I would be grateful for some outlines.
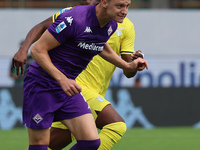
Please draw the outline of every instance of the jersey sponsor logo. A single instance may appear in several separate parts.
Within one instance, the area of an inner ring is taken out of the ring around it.
[[[39,114],[38,112],[32,119],[38,124],[39,123],[44,119],[39,115]]]
[[[104,46],[98,46],[94,43],[90,44],[80,42],[77,46],[83,49],[85,49],[97,51],[102,51]]]
[[[59,33],[67,27],[64,21],[62,22],[56,27],[55,28],[57,33]]]
[[[113,31],[111,25],[108,30],[108,35],[109,37],[112,32]]]
[[[84,32],[91,33],[92,33],[92,32],[91,28],[87,26]]]
[[[116,31],[117,36],[121,36],[121,30],[125,29],[123,28],[118,28]]]
[[[65,17],[65,18],[70,25],[71,26],[73,20],[72,16],[68,17]]]

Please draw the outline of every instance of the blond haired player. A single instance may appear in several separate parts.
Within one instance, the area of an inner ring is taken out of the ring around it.
[[[82,93],[87,101],[92,111],[94,119],[96,120],[96,124],[99,129],[101,129],[99,136],[101,140],[101,144],[98,150],[108,150],[116,144],[122,137],[126,131],[126,125],[123,119],[116,111],[112,106],[109,101],[105,99],[105,95],[109,85],[111,78],[116,67],[110,63],[106,61],[99,56],[95,56],[92,61],[88,64],[87,69],[82,72],[76,79],[76,82],[80,85],[82,89]],[[134,53],[134,48],[135,32],[133,23],[126,17],[122,23],[118,23],[118,27],[116,32],[112,35],[108,42],[114,51],[124,59],[128,61],[132,61],[130,56]],[[61,149],[68,145],[71,141],[70,136],[67,132],[68,132],[67,128],[60,122],[55,122],[52,124],[50,145],[49,147],[53,150]],[[135,72],[129,74],[125,73],[127,77],[131,77],[135,75]],[[55,18],[55,15],[52,17]]]
[[[114,144],[118,142],[126,131],[126,125],[123,119],[116,111],[112,106],[104,97],[107,89],[109,85],[110,80],[115,69],[115,66],[99,57],[100,56],[95,56],[84,71],[76,78],[76,82],[80,85],[82,89],[82,93],[90,106],[91,109],[98,128],[101,129],[99,136],[101,140],[100,150],[106,150],[111,148]],[[126,17],[123,22],[118,24],[118,28],[117,30],[108,41],[113,50],[125,60],[128,61],[132,61],[133,57],[134,48],[135,32],[133,23]],[[49,147],[53,150],[54,149],[61,149],[67,145],[71,142],[71,134],[67,128],[59,122],[55,122],[57,123],[53,123],[51,130],[51,138]],[[28,47],[36,40],[40,37],[41,33],[52,23],[52,19],[48,18],[47,20],[35,26],[28,34],[23,46],[20,49],[14,58],[15,62],[20,62],[17,57],[20,53],[24,53],[24,51],[28,51]],[[128,72],[124,71],[124,74],[128,77],[133,77],[137,72]],[[68,9],[64,9],[52,17],[54,22],[54,18],[55,20],[59,14],[63,12]],[[141,53],[135,53],[134,55],[137,59],[137,56],[142,57]],[[22,58],[22,56],[18,56],[18,57]]]

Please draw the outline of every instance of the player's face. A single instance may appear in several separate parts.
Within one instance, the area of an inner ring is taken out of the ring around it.
[[[107,1],[107,12],[111,19],[116,21],[117,22],[122,23],[128,12],[128,9],[131,2],[130,0],[109,0],[111,1]]]

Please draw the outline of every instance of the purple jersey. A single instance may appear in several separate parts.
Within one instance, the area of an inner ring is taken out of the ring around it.
[[[75,79],[87,65],[94,55],[98,54],[102,51],[104,46],[106,42],[109,38],[115,31],[117,27],[117,23],[114,21],[110,21],[104,28],[100,28],[96,15],[95,10],[95,4],[90,6],[78,6],[74,8],[59,15],[55,22],[47,29],[57,40],[61,45],[49,51],[49,55],[53,64],[70,79]],[[53,120],[56,121],[73,118],[84,114],[91,113],[87,103],[81,93],[76,94],[72,96],[68,96],[62,89],[58,84],[58,82],[47,74],[36,62],[35,62],[30,65],[24,81],[23,90],[23,124],[25,124],[29,127],[39,129],[46,128],[50,127]]]
[[[59,15],[55,22],[47,29],[58,41],[61,45],[49,51],[49,55],[53,64],[70,79],[74,79],[84,70],[91,59],[102,51],[105,44],[110,37],[115,31],[117,27],[117,23],[114,21],[110,21],[105,27],[101,28],[98,22],[95,11],[95,5],[88,6],[77,6]],[[44,71],[35,61],[30,67],[29,71],[37,75],[37,71],[35,69],[39,70]]]

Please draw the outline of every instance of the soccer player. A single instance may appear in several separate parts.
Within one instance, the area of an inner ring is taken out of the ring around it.
[[[61,14],[36,43],[31,49],[31,53],[36,62],[30,66],[25,78],[24,85],[23,119],[23,123],[27,125],[29,136],[29,150],[37,149],[46,150],[49,142],[49,133],[48,129],[53,121],[59,120],[68,127],[77,140],[77,144],[70,149],[97,149],[100,143],[94,123],[86,102],[85,103],[84,98],[81,93],[81,88],[74,80],[79,73],[83,70],[94,55],[99,54],[105,59],[111,62],[117,66],[128,71],[142,70],[149,67],[145,60],[139,58],[129,63],[127,63],[118,57],[112,50],[106,42],[109,37],[116,30],[116,24],[112,19],[118,22],[122,22],[127,13],[130,1],[126,0],[119,2],[116,0],[107,1],[103,0],[101,3],[93,6],[79,6]],[[20,66],[14,61],[13,65],[16,65],[18,71]]]
[[[82,93],[85,97],[92,111],[94,119],[96,120],[96,125],[101,131],[99,135],[101,140],[101,144],[98,150],[109,150],[116,143],[121,139],[123,135],[126,131],[126,125],[123,119],[112,106],[104,97],[110,82],[110,80],[115,69],[115,66],[104,60],[99,56],[97,54],[89,64],[86,70],[83,71],[76,79],[77,83],[82,86]],[[131,55],[134,51],[135,32],[133,23],[126,17],[122,23],[118,23],[118,28],[116,32],[112,35],[108,41],[109,44],[116,53],[121,55],[124,60],[128,61],[132,61]],[[74,139],[67,128],[59,122],[54,122],[51,128],[50,147],[53,150],[59,150],[63,148],[69,144]],[[54,22],[59,14],[69,9],[67,7],[61,11],[54,15],[53,15],[52,19]],[[144,57],[141,55],[141,51],[137,51],[134,55],[134,60],[138,57]],[[95,0],[91,1],[92,0],[86,0],[84,4],[89,5],[95,3]],[[128,77],[133,77],[137,72],[132,72],[134,73],[124,74]],[[43,26],[46,24],[43,21]]]
[[[76,78],[76,82],[82,87],[82,92],[91,109],[98,128],[101,129],[99,136],[101,140],[101,144],[98,150],[108,150],[116,144],[122,137],[126,131],[126,125],[123,119],[112,106],[111,103],[104,98],[111,79],[113,73],[116,67],[112,64],[108,62],[103,59],[98,55],[93,58],[93,59],[88,65],[86,69]],[[132,55],[134,51],[135,32],[133,23],[126,17],[122,23],[118,23],[118,27],[116,31],[110,38],[108,41],[109,44],[116,53],[121,55],[124,60],[128,61],[132,61]],[[51,127],[51,132],[50,143],[49,147],[53,150],[60,150],[72,142],[71,135],[69,131],[61,122],[54,122]],[[129,72],[129,73],[125,71],[124,74],[129,78],[134,76],[137,72]],[[54,21],[60,13],[69,10],[66,8],[54,15],[53,14],[52,20]],[[137,53],[134,53],[134,58],[143,57],[139,50]]]

